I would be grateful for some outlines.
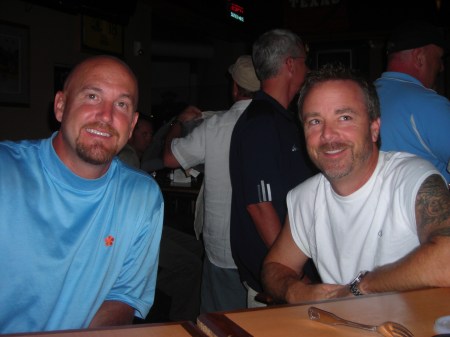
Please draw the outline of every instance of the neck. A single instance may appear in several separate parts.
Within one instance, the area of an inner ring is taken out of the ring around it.
[[[287,109],[293,97],[294,96],[290,95],[289,88],[286,83],[286,81],[283,81],[278,78],[273,78],[263,81],[261,87],[264,92],[273,98],[281,105],[286,109]]]
[[[390,57],[386,70],[388,71],[404,73],[413,77],[420,81],[423,85],[424,84],[420,70],[420,67],[413,61],[411,52],[405,53],[399,53]]]

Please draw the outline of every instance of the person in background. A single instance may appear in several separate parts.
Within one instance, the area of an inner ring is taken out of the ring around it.
[[[287,196],[288,216],[282,232],[265,259],[262,276],[265,290],[275,298],[292,303],[392,291],[400,291],[431,287],[450,287],[450,270],[447,265],[450,258],[450,194],[446,187],[445,180],[432,164],[422,158],[408,153],[379,151],[377,144],[380,128],[380,116],[379,103],[375,87],[360,76],[343,67],[328,66],[309,74],[300,94],[299,109],[304,129],[308,153],[321,172],[291,190]],[[324,283],[320,284],[309,284],[301,279],[302,269],[308,257],[312,258]]]
[[[201,296],[201,312],[211,312],[237,309],[246,307],[246,292],[240,281],[239,275],[231,254],[229,231],[230,221],[231,187],[229,175],[229,147],[232,130],[238,118],[250,103],[255,93],[260,87],[260,83],[256,76],[250,55],[241,55],[229,69],[232,80],[232,96],[234,103],[229,110],[215,113],[198,126],[186,137],[180,138],[183,123],[198,119],[200,114],[189,112],[183,112],[172,122],[172,126],[167,136],[164,157],[165,166],[173,168],[181,166],[185,169],[204,163],[204,214],[203,237],[205,252]]]
[[[164,223],[161,237],[157,279],[156,286],[161,291],[170,298],[170,305],[168,315],[169,321],[183,321],[188,320],[195,321],[199,313],[200,299],[200,286],[201,282],[203,249],[202,244],[193,236],[176,229]],[[138,120],[132,134],[131,138],[119,154],[119,158],[129,165],[137,169],[143,168],[140,161],[142,155],[151,144],[152,140],[153,130],[152,122],[145,117],[141,115]],[[147,317],[151,320],[151,316]]]
[[[442,32],[436,27],[426,22],[418,21],[407,21],[395,29],[387,44],[387,70],[375,82],[381,105],[381,151],[403,151],[415,154],[431,161],[450,184],[450,101],[433,90],[439,73],[443,71],[443,55],[448,48]]]
[[[163,123],[158,129],[152,138],[152,141],[150,145],[144,152],[141,159],[141,169],[152,174],[164,170],[164,164],[163,160],[164,150],[164,145],[167,134],[170,130],[171,124],[176,117],[184,111],[191,111],[200,117],[200,109],[190,104],[179,102],[175,104],[167,106],[176,110],[163,110],[165,111]],[[183,132],[183,136],[188,134],[203,120],[197,119],[188,125],[184,125]]]
[[[13,142],[0,142],[0,211],[2,215],[0,222],[0,268],[6,272],[0,279],[0,333],[7,333],[88,328],[132,323],[134,316],[144,318],[153,304],[158,261],[159,246],[163,219],[163,200],[159,187],[149,175],[129,168],[115,156],[127,142],[137,121],[138,87],[135,75],[125,63],[111,56],[96,56],[87,59],[76,66],[67,78],[63,90],[56,93],[54,107],[56,119],[61,122],[61,128],[48,139]]]
[[[131,137],[127,143],[118,155],[121,160],[129,164],[134,167],[139,168],[141,167],[141,160],[143,155],[145,151],[150,145],[152,141],[153,137],[153,126],[152,122],[142,115],[140,115],[134,129]]]
[[[299,90],[309,69],[305,63],[307,52],[300,37],[288,30],[276,29],[263,34],[254,42],[252,52],[255,71],[261,82],[261,88],[235,125],[231,139],[230,152],[230,173],[232,189],[231,226],[231,247],[234,260],[239,270],[241,279],[247,289],[247,307],[253,307],[263,305],[255,300],[255,296],[262,291],[260,276],[263,259],[279,233],[286,214],[285,198],[289,190],[312,175],[313,171],[307,162],[308,161],[295,117],[288,109],[290,103]]]

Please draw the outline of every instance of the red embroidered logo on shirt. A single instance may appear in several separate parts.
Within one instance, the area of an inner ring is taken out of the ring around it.
[[[113,245],[114,241],[114,237],[110,235],[106,237],[105,240],[105,245],[108,246],[108,247]]]

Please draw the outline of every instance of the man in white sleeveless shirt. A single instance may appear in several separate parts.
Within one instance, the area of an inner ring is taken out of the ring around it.
[[[303,124],[309,155],[321,172],[290,191],[287,197],[288,215],[284,228],[265,260],[262,274],[265,290],[276,299],[291,303],[391,291],[399,291],[438,286],[450,286],[450,270],[447,265],[450,258],[450,195],[443,177],[431,163],[408,153],[379,151],[378,140],[380,125],[379,101],[374,87],[357,74],[339,66],[328,66],[309,74],[300,94],[299,103],[300,118]],[[313,260],[322,279],[323,284],[309,284],[302,276],[302,267],[310,256]]]

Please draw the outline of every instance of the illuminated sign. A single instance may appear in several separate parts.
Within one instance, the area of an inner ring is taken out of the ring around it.
[[[243,22],[245,22],[244,11],[244,7],[235,3],[231,2],[229,4],[229,9],[230,17],[236,20]]]

